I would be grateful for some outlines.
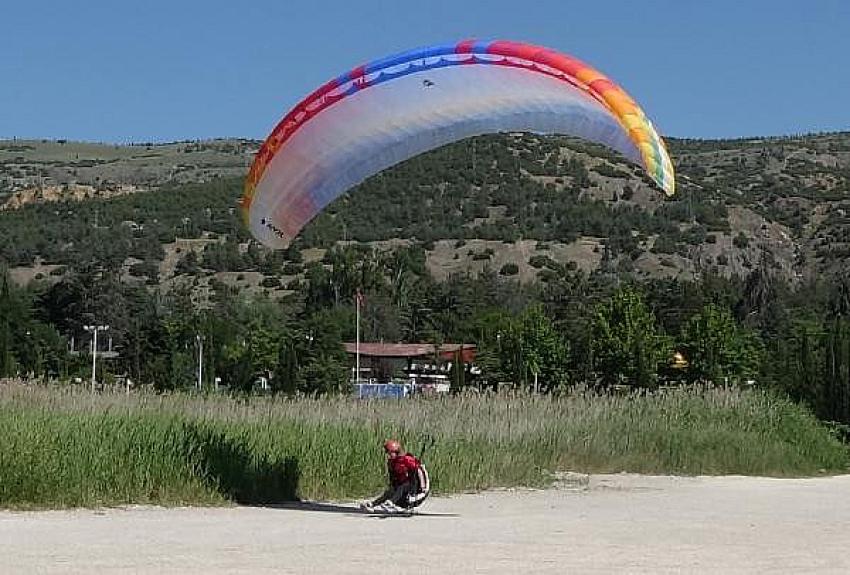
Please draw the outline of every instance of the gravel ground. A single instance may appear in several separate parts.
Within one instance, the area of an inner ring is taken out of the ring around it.
[[[0,573],[242,573],[655,573],[850,573],[850,476],[809,479],[777,479],[738,477],[660,477],[629,475],[567,476],[559,488],[546,490],[508,490],[430,499],[416,517],[380,517],[361,514],[353,503],[310,503],[263,507],[194,508],[129,507],[117,509],[32,512],[0,512]]]

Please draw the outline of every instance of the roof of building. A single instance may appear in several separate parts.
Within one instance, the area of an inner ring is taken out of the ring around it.
[[[445,343],[439,346],[428,343],[394,343],[360,342],[360,354],[363,356],[397,358],[433,357],[436,353],[445,358],[450,358],[460,350],[464,356],[464,360],[469,361],[467,357],[475,352],[476,346],[472,344],[465,344]],[[358,351],[356,343],[347,341],[344,345],[347,353],[354,354]]]

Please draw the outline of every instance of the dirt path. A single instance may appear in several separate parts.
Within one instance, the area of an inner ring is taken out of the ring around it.
[[[542,491],[501,491],[429,500],[420,516],[383,518],[358,514],[352,504],[289,506],[269,508],[139,508],[50,512],[0,512],[0,573],[90,573],[94,572],[219,573],[588,573],[772,572],[850,573],[850,476],[797,480],[732,477],[714,478],[686,478],[616,475],[598,476],[557,489]]]

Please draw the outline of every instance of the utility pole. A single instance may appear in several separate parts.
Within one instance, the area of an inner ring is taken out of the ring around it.
[[[95,390],[96,376],[97,341],[97,335],[99,331],[109,331],[109,325],[85,325],[84,330],[93,334],[91,345],[92,364],[91,387],[91,391],[93,394]]]

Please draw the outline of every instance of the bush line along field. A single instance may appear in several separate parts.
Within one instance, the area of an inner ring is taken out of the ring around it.
[[[803,407],[763,391],[732,389],[697,389],[619,396],[576,393],[562,396],[512,396],[470,395],[399,401],[358,401],[343,397],[287,399],[279,396],[242,399],[185,395],[91,395],[74,388],[4,385],[0,395],[0,506],[15,508],[71,507],[138,503],[187,504],[262,503],[295,499],[350,499],[377,493],[385,482],[381,440],[397,436],[414,452],[433,437],[425,456],[437,494],[510,486],[546,486],[557,471],[802,476],[848,470],[848,449]]]

